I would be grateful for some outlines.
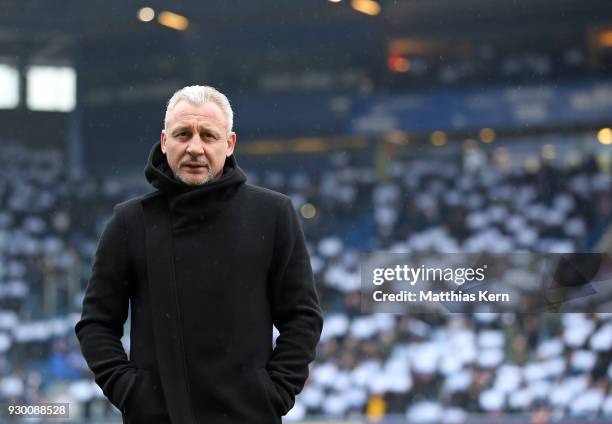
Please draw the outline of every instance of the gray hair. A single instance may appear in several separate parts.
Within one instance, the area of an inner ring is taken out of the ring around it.
[[[233,112],[229,100],[224,94],[212,87],[206,86],[195,85],[185,87],[175,92],[168,102],[165,115],[164,126],[167,125],[169,114],[180,100],[186,100],[196,106],[197,106],[210,102],[215,103],[221,110],[226,120],[227,126],[227,136],[229,137],[233,127]]]

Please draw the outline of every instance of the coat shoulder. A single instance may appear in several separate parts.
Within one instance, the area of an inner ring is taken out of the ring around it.
[[[126,200],[115,205],[115,212],[119,214],[132,215],[136,214],[140,212],[142,203],[143,203],[162,195],[159,191],[154,191],[135,197]]]
[[[276,207],[281,207],[286,204],[291,202],[290,197],[284,194],[262,187],[250,184],[244,184],[243,189],[244,193],[255,201],[259,202],[266,205]]]

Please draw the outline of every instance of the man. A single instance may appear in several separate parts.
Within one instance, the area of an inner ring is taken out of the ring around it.
[[[233,113],[227,97],[209,86],[188,86],[176,92],[169,101],[160,142],[152,148],[145,171],[146,179],[158,190],[117,205],[99,243],[92,274],[84,297],[82,318],[75,327],[85,357],[106,397],[123,412],[124,423],[227,424],[275,424],[290,410],[305,381],[322,328],[322,318],[302,230],[288,196],[247,184],[245,174],[237,165],[233,155],[237,135],[232,130]],[[119,339],[131,304],[131,346],[129,360]],[[280,331],[273,350],[272,324]]]

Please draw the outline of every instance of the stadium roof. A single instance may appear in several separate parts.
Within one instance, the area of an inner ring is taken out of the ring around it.
[[[261,0],[209,0],[205,2],[189,0],[171,2],[155,0],[143,1],[17,0],[1,0],[0,5],[0,54],[4,56],[23,55],[62,57],[76,43],[109,36],[126,37],[149,29],[135,18],[138,8],[149,6],[158,11],[167,10],[183,15],[190,20],[189,32],[211,35],[211,31],[236,32],[259,28],[278,34],[264,39],[258,48],[263,49],[289,35],[296,44],[302,47],[328,42],[328,32],[309,31],[309,27],[333,26],[340,34],[345,33],[341,43],[351,44],[355,28],[390,35],[395,33],[446,34],[477,32],[494,28],[498,35],[529,31],[554,31],[560,29],[582,28],[585,24],[603,22],[612,12],[612,2],[601,0],[521,0],[517,1],[495,0],[378,0],[381,10],[379,16],[368,16],[351,8],[349,0],[333,3],[327,0],[291,1]]]

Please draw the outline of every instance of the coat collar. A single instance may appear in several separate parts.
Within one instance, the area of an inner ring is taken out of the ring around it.
[[[186,211],[193,206],[199,208],[203,206],[203,201],[214,198],[222,197],[228,192],[234,191],[235,188],[246,182],[246,176],[242,169],[238,166],[233,154],[226,159],[221,177],[215,181],[198,186],[191,186],[177,179],[174,175],[167,162],[166,157],[161,150],[161,143],[157,142],[151,149],[145,169],[145,176],[148,182],[165,195],[170,201],[170,205],[171,209],[180,208]]]

